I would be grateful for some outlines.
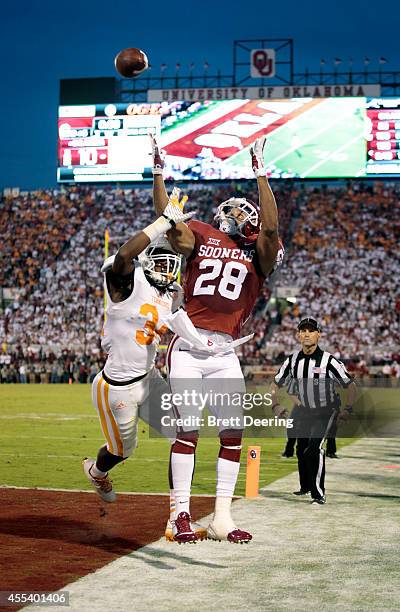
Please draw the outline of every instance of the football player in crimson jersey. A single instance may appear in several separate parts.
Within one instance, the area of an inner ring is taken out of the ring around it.
[[[170,344],[167,357],[170,384],[172,393],[182,393],[188,382],[199,392],[214,388],[220,392],[227,380],[230,392],[245,392],[243,375],[233,347],[241,342],[237,339],[244,324],[250,315],[265,279],[270,275],[283,252],[278,233],[278,215],[275,199],[266,177],[263,154],[265,138],[259,138],[251,149],[252,166],[257,179],[259,194],[259,206],[244,198],[231,198],[219,205],[212,225],[192,220],[187,224],[181,222],[168,233],[168,239],[175,250],[186,257],[186,266],[184,284],[185,310],[199,337],[199,343],[194,345],[185,333],[185,326],[173,329],[177,332]],[[252,538],[251,534],[236,527],[232,519],[230,509],[240,465],[241,439],[243,428],[242,407],[229,407],[228,413],[210,402],[206,403],[209,411],[219,417],[231,417],[217,421],[219,428],[220,448],[217,464],[216,502],[213,520],[207,529],[210,538],[235,542],[249,542]],[[172,523],[174,541],[193,542],[197,540],[190,523],[190,493],[199,428],[193,419],[193,407],[186,404],[174,407],[174,414],[181,419],[171,451],[170,462],[170,484],[175,506]],[[153,193],[156,214],[161,215],[168,202],[163,176],[163,160],[157,143],[152,136],[154,186]]]

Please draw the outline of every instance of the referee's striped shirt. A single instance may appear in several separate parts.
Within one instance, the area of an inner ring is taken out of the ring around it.
[[[340,398],[335,388],[336,383],[343,388],[348,387],[353,380],[342,362],[335,358],[332,354],[317,347],[312,354],[306,355],[302,350],[295,352],[285,360],[275,377],[275,383],[280,387],[287,385],[289,393],[296,395],[301,405],[309,409],[322,410],[330,409],[335,410],[340,407]]]

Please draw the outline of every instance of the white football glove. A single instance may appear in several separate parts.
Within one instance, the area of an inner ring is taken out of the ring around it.
[[[168,203],[166,207],[163,212],[163,216],[171,223],[171,227],[174,227],[178,223],[183,222],[190,219],[195,213],[194,212],[188,213],[183,213],[184,206],[188,199],[188,198],[185,194],[179,201],[180,189],[175,186],[169,198]]]
[[[252,168],[256,177],[266,176],[266,171],[263,152],[266,140],[266,136],[262,136],[264,137],[257,138],[254,143],[250,150],[252,161]]]
[[[153,134],[148,134],[151,142],[152,152],[153,166],[152,171],[153,175],[162,175],[164,167],[164,157],[160,149],[156,139]]]
[[[184,205],[188,198],[185,196],[179,201],[180,190],[175,187],[172,192],[169,198],[168,203],[161,216],[157,219],[153,223],[142,230],[149,238],[151,242],[156,240],[178,224],[189,220],[196,212],[184,213],[183,210]]]

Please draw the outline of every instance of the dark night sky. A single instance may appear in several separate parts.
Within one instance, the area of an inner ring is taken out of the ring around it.
[[[334,57],[342,58],[346,66],[350,57],[354,60],[353,69],[363,69],[363,56],[371,58],[370,70],[377,67],[377,58],[384,56],[388,61],[385,70],[400,70],[398,35],[400,19],[400,2],[392,0],[384,1],[337,0],[331,3],[310,1],[263,2],[259,0],[234,2],[204,0],[200,2],[147,2],[137,3],[120,0],[73,3],[24,0],[20,3],[9,1],[4,5],[0,17],[0,49],[2,61],[0,166],[0,189],[7,186],[26,188],[50,187],[56,185],[56,122],[60,78],[100,76],[114,76],[113,60],[116,53],[124,47],[137,46],[145,49],[154,67],[152,74],[157,75],[159,66],[163,62],[171,66],[166,74],[172,74],[176,61],[182,64],[181,74],[185,73],[190,61],[201,67],[205,59],[210,63],[210,75],[219,68],[226,74],[232,74],[232,40],[266,38],[293,38],[295,46],[295,70],[301,71],[305,69],[318,70],[320,57],[331,63]]]

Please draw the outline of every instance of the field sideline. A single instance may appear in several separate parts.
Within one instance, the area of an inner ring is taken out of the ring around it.
[[[97,416],[91,402],[89,385],[0,385],[0,409],[1,431],[0,464],[2,468],[2,484],[11,486],[40,487],[87,490],[91,487],[84,477],[80,466],[83,456],[95,456],[103,440]],[[116,490],[149,493],[168,493],[167,470],[169,444],[166,440],[149,437],[148,427],[141,422],[139,429],[139,445],[133,457],[112,472]],[[244,449],[251,443],[262,446],[260,480],[260,486],[264,486],[296,470],[296,459],[285,460],[280,457],[284,444],[284,430],[281,438],[245,438]],[[202,437],[198,447],[193,494],[215,494],[215,461],[219,447],[217,437]],[[245,485],[245,459],[244,455],[236,493],[243,496]],[[339,446],[347,444],[352,440],[340,440]]]
[[[150,437],[146,427],[140,427],[140,444],[133,458],[112,472],[117,491],[137,491],[144,495],[120,495],[117,503],[105,508],[96,495],[72,491],[90,489],[79,465],[84,454],[94,454],[102,441],[97,415],[91,404],[89,385],[1,385],[0,390],[0,464],[2,468],[2,485],[32,487],[32,490],[0,489],[3,498],[1,532],[13,572],[3,569],[3,588],[25,589],[70,591],[70,611],[109,609],[124,612],[139,600],[141,611],[174,610],[184,601],[187,612],[221,610],[221,597],[225,607],[234,607],[238,610],[307,611],[317,606],[326,611],[397,610],[400,593],[397,570],[399,509],[398,480],[400,469],[398,439],[347,439],[339,442],[340,461],[327,459],[327,505],[311,506],[308,498],[298,499],[291,494],[298,486],[295,459],[284,460],[280,456],[284,439],[246,439],[244,447],[253,442],[262,446],[261,489],[258,500],[240,499],[233,505],[233,515],[238,526],[251,530],[255,538],[247,547],[207,541],[183,548],[162,538],[169,500],[153,494],[169,491],[166,477],[169,442]],[[216,438],[204,438],[199,446],[193,493],[213,494],[215,490],[215,457],[219,449]],[[396,389],[369,389],[362,392],[360,409],[385,405],[391,417],[397,414]],[[194,514],[206,527],[213,507],[213,497],[203,496],[192,499]],[[244,460],[236,493],[244,494]],[[41,491],[33,488],[67,489],[63,491]]]
[[[319,610],[341,612],[380,610],[391,611],[398,610],[400,591],[398,567],[398,527],[400,519],[398,487],[399,465],[398,441],[394,439],[364,439],[342,449],[342,460],[329,463],[327,482],[328,502],[325,506],[311,506],[308,499],[296,499],[291,493],[296,483],[296,474],[288,475],[265,488],[257,500],[240,500],[234,504],[233,514],[236,522],[252,531],[254,539],[247,547],[208,541],[192,546],[180,547],[161,539],[132,552],[64,587],[70,594],[70,610],[78,612],[82,610],[124,612],[140,601],[140,609],[146,612],[163,609],[171,612],[184,603],[187,612],[216,611],[233,608],[237,610],[268,610],[278,612]]]
[[[90,385],[0,385],[0,443],[0,465],[2,469],[2,485],[87,490],[91,487],[84,477],[80,465],[83,457],[95,455],[103,440],[96,412],[91,403]],[[112,473],[116,489],[120,491],[150,493],[168,493],[167,470],[169,443],[165,440],[149,436],[148,426],[141,422],[139,428],[139,445],[131,459],[117,467]],[[296,470],[296,459],[282,459],[280,455],[283,449],[285,432],[277,430],[281,438],[244,438],[244,450],[250,444],[256,444],[262,447],[260,478],[260,486],[264,486]],[[215,494],[215,459],[219,449],[217,437],[202,437],[198,447],[193,494]],[[360,403],[371,405],[383,412],[383,405],[393,415],[397,415],[397,389],[367,389],[361,394]],[[244,454],[236,492],[243,496],[245,485],[245,457]],[[351,439],[338,439],[338,447],[351,443]],[[259,386],[256,392],[263,392],[267,388]],[[289,399],[282,401],[289,407]]]

